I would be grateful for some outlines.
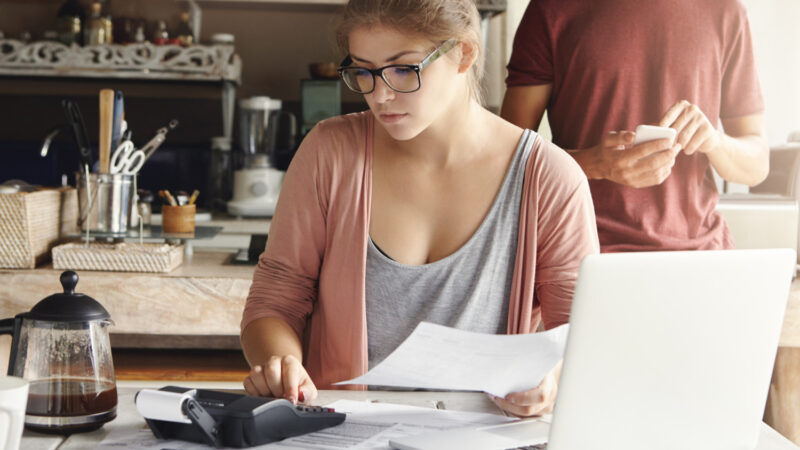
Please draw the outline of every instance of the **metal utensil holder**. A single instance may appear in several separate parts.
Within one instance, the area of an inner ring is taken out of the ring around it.
[[[110,174],[84,173],[78,172],[76,179],[79,207],[79,223],[81,230],[88,234],[92,232],[111,233],[123,235],[127,234],[135,192],[136,174]]]

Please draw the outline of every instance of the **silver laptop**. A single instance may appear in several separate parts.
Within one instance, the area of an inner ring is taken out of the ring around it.
[[[608,254],[588,256],[581,265],[570,320],[571,324],[558,396],[549,432],[548,450],[752,449],[756,446],[790,286],[795,270],[796,255],[793,249],[745,250]],[[474,448],[470,444],[481,442],[481,448],[509,448],[509,437],[516,446],[539,444],[545,440],[542,425],[522,421],[515,426],[503,425],[470,430],[454,430],[393,440],[390,444],[401,449]]]

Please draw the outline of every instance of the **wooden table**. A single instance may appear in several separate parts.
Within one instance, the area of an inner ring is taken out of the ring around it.
[[[779,347],[776,358],[764,419],[767,423],[796,444],[800,445],[800,276],[793,281],[785,315]],[[757,307],[757,301],[754,301],[754,307]]]
[[[230,255],[216,252],[196,252],[193,259],[169,274],[151,274],[92,272],[82,272],[78,290],[94,297],[106,306],[116,323],[112,330],[112,344],[117,346],[120,337],[129,337],[129,344],[121,347],[218,348],[238,348],[239,323],[244,302],[251,283],[253,267],[223,265]],[[766,423],[800,446],[800,277],[793,281],[787,307],[764,419]],[[12,270],[0,269],[0,317],[10,317],[22,311],[27,311],[42,298],[59,291],[58,277],[61,272],[46,266],[32,270]],[[10,341],[9,336],[0,336],[0,371],[5,372]],[[174,320],[176,310],[180,310],[181,320]],[[244,378],[238,372],[234,378],[238,381]]]
[[[503,413],[482,393],[446,392],[336,391],[320,391],[316,404],[326,404],[339,399],[346,399],[364,401],[377,401],[427,407],[500,414]],[[28,431],[24,432],[21,449],[30,450],[87,450],[95,448],[111,430],[123,428],[143,426],[144,421],[134,408],[133,397],[138,388],[119,388],[119,396],[118,417],[99,430],[93,432],[74,435],[67,437],[45,435]],[[756,450],[797,450],[796,446],[765,424],[762,427],[759,444]]]

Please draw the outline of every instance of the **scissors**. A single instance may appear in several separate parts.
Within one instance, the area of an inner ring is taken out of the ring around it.
[[[156,132],[156,135],[148,142],[143,146],[141,150],[145,155],[145,159],[149,159],[152,155],[159,147],[164,141],[168,132],[173,129],[178,125],[178,121],[174,119],[169,122],[168,126],[159,128]]]
[[[131,140],[124,140],[117,148],[113,154],[110,163],[110,173],[115,174],[119,173],[126,174],[135,174],[140,170],[144,163],[146,158],[145,153],[141,150],[135,150],[134,145]]]

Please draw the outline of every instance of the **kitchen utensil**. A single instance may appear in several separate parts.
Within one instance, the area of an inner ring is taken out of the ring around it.
[[[81,164],[81,171],[85,171],[84,167],[92,168],[93,160],[87,132],[83,118],[78,105],[73,101],[65,98],[62,102],[62,107],[66,115],[69,125],[71,126],[74,138],[78,147]]]
[[[159,196],[163,198],[170,206],[178,206],[178,205],[175,199],[168,190],[160,190],[159,192]]]
[[[178,206],[183,206],[188,204],[189,202],[189,195],[182,191],[175,196],[175,198],[178,204]]]
[[[111,152],[114,103],[114,91],[110,89],[102,89],[100,92],[99,109],[100,130],[99,135],[99,167],[98,172],[102,174],[108,174]]]
[[[88,296],[74,292],[79,278],[74,271],[62,272],[60,279],[64,292],[52,295],[40,301],[29,311],[7,319],[0,320],[0,333],[12,335],[8,374],[20,377],[30,382],[25,421],[25,426],[32,430],[61,433],[71,433],[95,430],[116,417],[117,394],[110,342],[107,326],[113,324],[108,312],[100,303]]]
[[[60,132],[68,130],[72,128],[68,125],[58,125],[49,130],[47,134],[44,139],[40,148],[40,157],[46,157],[49,151],[49,148],[53,140]]]
[[[113,115],[112,121],[111,144],[111,148],[117,148],[120,143],[120,136],[125,130],[122,129],[124,113],[124,103],[122,91],[118,90],[114,92]]]
[[[150,158],[154,152],[158,149],[165,139],[168,132],[178,126],[178,121],[174,119],[169,122],[168,127],[162,127],[158,129],[155,136],[143,147],[141,149],[145,154],[145,160]]]
[[[0,376],[0,416],[5,419],[0,421],[0,448],[7,450],[18,450],[20,446],[21,436],[22,436],[29,385],[28,381],[19,377],[11,376]]]
[[[78,190],[79,216],[79,224],[82,231],[90,231],[106,233],[117,233],[122,234],[127,232],[130,220],[134,194],[133,188],[135,175],[122,173],[112,174],[104,174],[79,172],[76,176],[76,186]]]
[[[126,140],[119,145],[112,156],[110,163],[110,173],[113,174],[121,173],[126,174],[136,174],[140,170],[144,163],[146,158],[144,152],[135,149],[132,141]]]

